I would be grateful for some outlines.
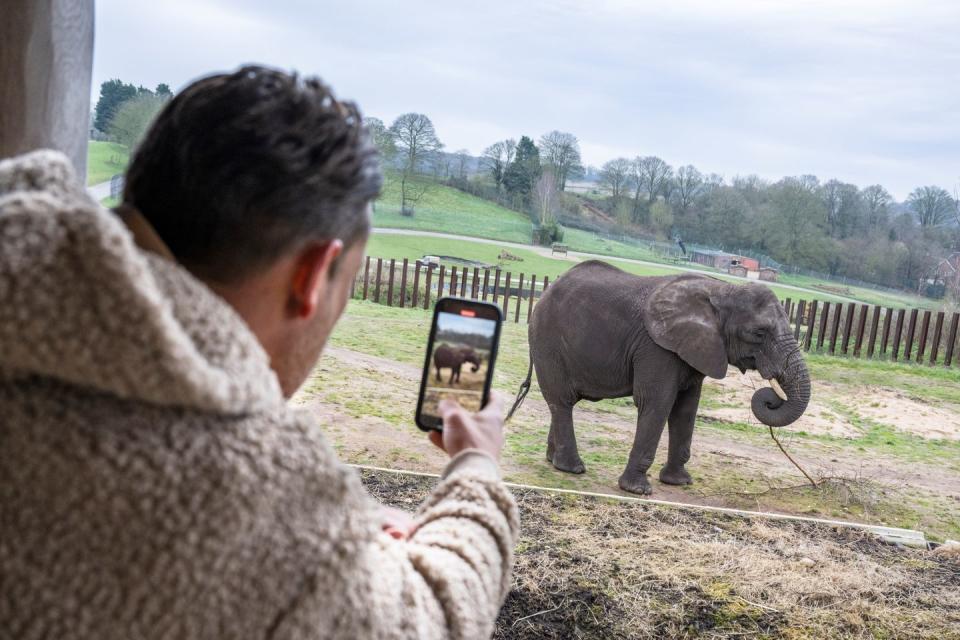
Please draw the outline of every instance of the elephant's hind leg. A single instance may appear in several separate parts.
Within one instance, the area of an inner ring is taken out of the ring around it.
[[[573,405],[548,403],[551,414],[551,423],[548,437],[547,454],[547,460],[558,470],[577,474],[584,473],[585,467],[579,455],[573,425],[572,415]]]
[[[669,438],[668,460],[659,475],[660,481],[666,484],[677,485],[693,484],[693,479],[685,468],[685,464],[689,461],[691,449],[692,438],[701,390],[702,382],[680,393],[672,409],[668,420]]]

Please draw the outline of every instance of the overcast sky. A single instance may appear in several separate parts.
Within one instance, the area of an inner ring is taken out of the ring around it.
[[[481,2],[366,0],[327,2],[302,0],[98,0],[97,4],[94,94],[102,81],[115,78],[152,87],[164,81],[176,89],[198,76],[253,61],[322,76],[343,97],[355,98],[365,113],[387,121],[408,110],[429,115],[448,151],[465,148],[476,155],[495,140],[527,134],[535,138],[554,128],[578,136],[585,163],[598,166],[615,156],[658,155],[675,166],[688,163],[729,178],[754,173],[769,179],[809,173],[864,185],[882,183],[900,200],[918,185],[936,184],[953,191],[960,180],[960,1],[839,0],[825,1],[750,0],[570,1],[485,0]]]

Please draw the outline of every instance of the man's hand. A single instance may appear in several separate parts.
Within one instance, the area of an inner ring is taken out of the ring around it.
[[[503,397],[492,393],[489,404],[478,413],[470,414],[455,401],[447,399],[438,404],[444,427],[442,432],[433,431],[428,434],[431,442],[446,452],[452,457],[466,449],[477,449],[488,454],[499,461],[503,443]]]
[[[395,539],[405,539],[412,535],[415,528],[413,517],[408,513],[400,509],[384,505],[381,505],[380,509],[381,523],[382,530]]]

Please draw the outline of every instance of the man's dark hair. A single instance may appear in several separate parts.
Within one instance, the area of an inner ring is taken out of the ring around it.
[[[164,107],[137,150],[127,172],[123,201],[143,214],[179,261],[202,277],[229,283],[256,271],[308,240],[342,239],[347,246],[369,232],[370,222],[366,204],[378,195],[382,182],[376,151],[363,126],[361,116],[354,103],[340,102],[318,78],[304,78],[260,66],[248,66],[228,74],[219,74],[198,80],[183,90]]]

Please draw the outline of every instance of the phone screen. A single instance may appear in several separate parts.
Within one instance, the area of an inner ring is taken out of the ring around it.
[[[445,298],[438,301],[435,311],[417,414],[417,424],[422,428],[436,429],[442,426],[438,406],[443,399],[455,399],[466,411],[477,412],[484,406],[488,397],[493,365],[495,360],[500,327],[500,310],[494,305],[467,300]]]

